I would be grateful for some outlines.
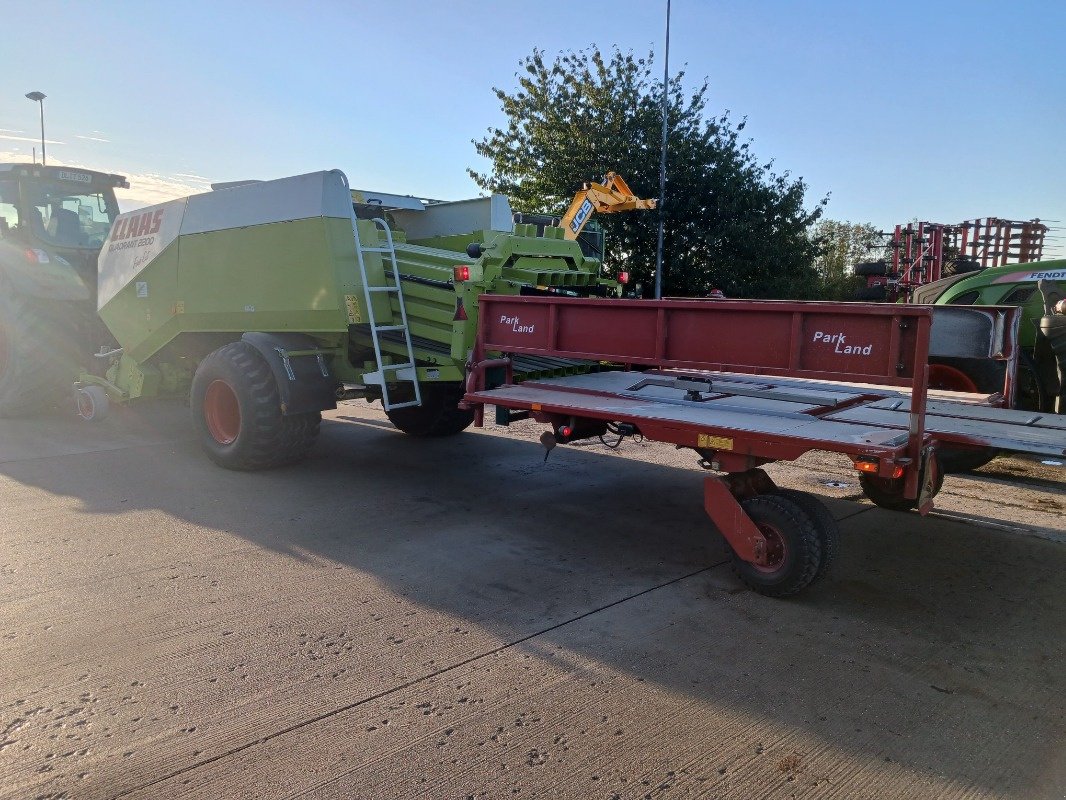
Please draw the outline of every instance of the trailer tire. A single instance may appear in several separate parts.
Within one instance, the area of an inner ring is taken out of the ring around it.
[[[463,393],[462,384],[452,384],[434,385],[430,384],[422,387],[422,405],[386,411],[387,417],[396,428],[409,435],[420,437],[444,437],[458,434],[471,425],[474,419],[474,411],[457,408]]]
[[[74,310],[69,303],[61,301],[45,301],[19,294],[6,287],[0,288],[0,417],[30,416],[51,408],[73,397],[73,385],[79,359],[79,347],[73,324]]]
[[[322,416],[319,412],[285,415],[281,411],[280,394],[271,368],[256,349],[246,342],[238,341],[226,345],[212,352],[199,364],[192,383],[191,402],[193,420],[203,449],[217,465],[233,470],[263,470],[302,460],[316,441]]]
[[[818,582],[830,572],[839,551],[840,533],[839,524],[827,506],[819,499],[809,493],[797,490],[779,488],[775,493],[792,501],[805,511],[815,524],[820,544],[820,561],[810,584]]]
[[[867,473],[860,473],[859,478],[860,485],[866,497],[879,507],[895,511],[908,511],[917,507],[918,500],[905,498],[903,494],[905,478],[883,478]],[[945,471],[938,465],[936,480],[933,494],[934,498],[942,489]]]
[[[854,274],[861,276],[883,276],[887,274],[888,267],[885,261],[873,261],[871,262],[861,262],[856,264],[854,268]]]
[[[755,524],[769,541],[771,562],[768,566],[761,566],[744,561],[730,548],[733,571],[742,582],[758,593],[772,597],[786,597],[797,593],[808,586],[814,580],[822,561],[821,544],[816,522],[804,508],[794,500],[778,492],[754,496],[741,502],[741,506]]]

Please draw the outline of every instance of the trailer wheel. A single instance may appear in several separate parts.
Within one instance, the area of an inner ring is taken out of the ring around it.
[[[917,507],[917,499],[908,499],[903,496],[905,478],[883,478],[867,473],[859,473],[859,479],[860,485],[864,493],[875,505],[889,510],[900,511],[908,511]],[[939,458],[933,494],[934,497],[942,490],[944,477],[944,471],[939,465]]]
[[[442,437],[458,434],[471,425],[474,419],[474,411],[459,409],[458,405],[463,393],[461,384],[430,385],[422,386],[422,405],[387,411],[386,416],[396,428],[409,435],[421,437]]]
[[[244,470],[266,469],[298,461],[306,456],[319,432],[321,416],[318,412],[289,415],[282,415],[278,388],[270,367],[255,348],[242,340],[224,346],[208,355],[199,365],[192,383],[191,400],[193,420],[203,449],[216,464],[229,469]]]
[[[73,311],[71,304],[59,301],[49,304],[12,292],[8,286],[0,289],[0,417],[28,416],[39,413],[71,398],[79,358],[78,341],[73,329]]]
[[[779,493],[756,496],[743,501],[741,506],[766,538],[768,546],[768,565],[758,565],[744,561],[732,552],[732,568],[741,581],[758,593],[773,597],[783,597],[795,594],[809,585],[815,578],[822,560],[821,543],[816,521],[796,501]]]
[[[830,571],[839,551],[840,531],[839,525],[832,513],[824,503],[816,497],[806,492],[788,489],[778,489],[776,493],[796,503],[814,522],[820,545],[820,560],[811,584],[816,583],[827,575]]]

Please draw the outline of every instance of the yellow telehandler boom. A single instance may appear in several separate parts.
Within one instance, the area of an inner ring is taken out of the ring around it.
[[[613,213],[634,210],[651,210],[656,208],[658,200],[636,198],[622,178],[613,172],[608,172],[601,183],[591,182],[583,184],[583,188],[577,192],[569,208],[559,224],[564,230],[564,238],[568,240],[576,240],[591,217],[593,213]]]

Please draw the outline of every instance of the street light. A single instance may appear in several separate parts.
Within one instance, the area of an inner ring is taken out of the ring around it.
[[[41,131],[42,155],[42,165],[46,165],[45,141],[43,107],[43,101],[46,95],[39,91],[33,91],[25,95],[26,98],[39,103],[40,107]]]

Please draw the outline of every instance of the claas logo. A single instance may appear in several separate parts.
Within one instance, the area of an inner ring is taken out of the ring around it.
[[[119,241],[154,234],[159,231],[164,212],[163,208],[141,214],[118,218],[111,236],[112,241]]]

